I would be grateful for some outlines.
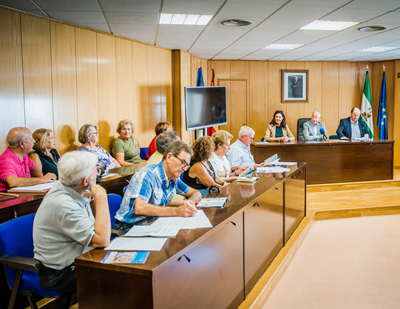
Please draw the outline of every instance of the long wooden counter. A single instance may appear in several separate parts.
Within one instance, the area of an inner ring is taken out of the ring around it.
[[[251,143],[251,151],[257,163],[261,162],[277,152],[282,161],[303,162],[307,162],[308,174],[308,184],[318,184],[366,181],[386,180],[393,179],[394,141],[386,141],[376,140],[368,142],[340,142],[337,140],[331,140],[327,141],[301,141],[284,143],[272,142],[269,144],[263,144]]]
[[[259,174],[260,178],[254,185],[233,183],[222,189],[220,195],[229,198],[224,208],[208,208],[204,209],[214,228],[188,230],[180,230],[176,238],[169,239],[161,251],[151,252],[145,265],[108,265],[99,263],[107,252],[101,249],[92,250],[76,259],[79,307],[83,309],[90,308],[214,308],[237,308],[282,247],[292,234],[305,215],[306,195],[306,164],[301,163],[291,167],[291,171],[283,174]]]

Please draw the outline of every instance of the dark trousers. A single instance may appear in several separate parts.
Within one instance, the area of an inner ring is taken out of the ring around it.
[[[49,290],[67,294],[73,294],[77,292],[77,287],[75,265],[73,264],[63,269],[59,270],[49,268],[44,266],[43,268],[39,270],[39,280],[42,287]]]
[[[123,233],[124,234],[128,232],[133,226],[133,224],[131,224],[119,221],[120,220],[115,220],[115,223],[113,229],[122,231]]]

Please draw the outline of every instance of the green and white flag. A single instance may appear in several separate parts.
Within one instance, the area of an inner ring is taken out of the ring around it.
[[[372,115],[371,96],[369,78],[369,73],[367,70],[366,75],[366,77],[364,85],[363,98],[362,96],[361,113],[360,118],[367,124],[367,128],[368,130],[371,134],[371,138],[374,137],[373,130],[373,119]]]

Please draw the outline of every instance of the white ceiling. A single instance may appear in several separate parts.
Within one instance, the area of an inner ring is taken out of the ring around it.
[[[400,59],[400,0],[0,0],[1,5],[60,20],[167,48],[189,51],[194,55],[208,59],[280,60],[297,61],[335,61],[374,61],[394,59]],[[159,13],[181,13],[214,15],[213,19],[205,26],[158,25]],[[298,30],[316,19],[359,22],[361,23],[343,31]],[[261,50],[270,43],[293,44],[305,45],[292,51],[278,50]],[[251,25],[243,27],[228,27],[221,25],[221,21],[234,18],[247,19],[252,21]],[[399,48],[388,52],[360,52],[360,50],[372,46],[386,46]],[[357,28],[367,26],[386,26],[387,30],[380,32],[359,32]]]

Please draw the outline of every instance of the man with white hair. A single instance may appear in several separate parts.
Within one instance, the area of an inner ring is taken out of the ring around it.
[[[10,130],[7,137],[8,148],[0,156],[0,191],[6,191],[14,187],[28,186],[45,183],[56,180],[56,175],[52,173],[48,173],[41,177],[42,173],[41,168],[37,167],[33,161],[29,158],[28,153],[32,151],[35,141],[32,136],[32,132],[28,129],[24,127],[17,127]],[[32,175],[35,178],[31,178]]]
[[[74,151],[65,154],[60,160],[58,164],[59,178],[44,198],[36,214],[33,227],[34,253],[34,258],[40,261],[44,266],[39,272],[39,281],[44,288],[62,293],[76,293],[76,275],[74,261],[76,257],[94,248],[107,246],[110,242],[111,226],[106,190],[95,183],[97,172],[96,165],[98,161],[96,156],[90,153]]]
[[[309,140],[320,140],[324,138],[324,134],[325,134],[325,138],[327,138],[326,128],[324,123],[320,121],[321,119],[321,115],[319,111],[314,111],[311,116],[311,120],[308,121],[303,124],[303,134],[304,140],[308,141]],[[320,133],[322,128],[325,133]]]
[[[238,140],[234,142],[231,146],[229,151],[226,156],[230,164],[232,170],[234,171],[241,168],[245,168],[252,165],[255,170],[258,166],[262,166],[264,164],[256,164],[253,156],[250,151],[250,145],[254,138],[255,133],[253,129],[247,126],[242,126],[239,132]]]

